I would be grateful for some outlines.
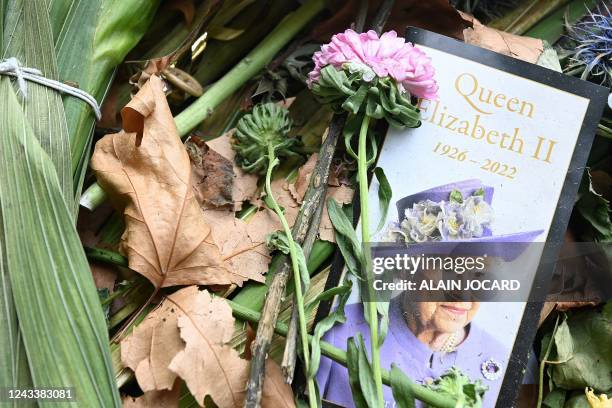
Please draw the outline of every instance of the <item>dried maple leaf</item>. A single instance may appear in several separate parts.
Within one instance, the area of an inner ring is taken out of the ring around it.
[[[472,24],[472,28],[466,28],[463,32],[465,42],[474,45],[516,58],[532,63],[536,63],[543,51],[543,42],[539,39],[515,35],[485,26],[472,16],[466,13],[460,12],[463,18]]]
[[[177,376],[183,379],[198,403],[202,405],[207,394],[220,408],[241,406],[245,396],[246,384],[249,372],[249,362],[241,358],[238,352],[228,345],[233,335],[234,327],[234,320],[231,309],[225,300],[217,297],[213,298],[207,291],[199,291],[196,286],[190,286],[174,293],[166,298],[158,309],[149,314],[144,322],[136,328],[130,336],[121,343],[122,362],[135,371],[136,378],[141,388],[148,388],[153,384],[158,391],[172,386]],[[262,405],[272,407],[294,407],[292,389],[283,382],[280,369],[275,363],[269,362],[266,366],[266,379],[264,387]],[[181,342],[178,347],[177,338]]]
[[[235,284],[240,285],[247,279],[263,280],[262,276],[248,270],[232,271],[223,260],[219,249],[212,240],[211,230],[204,220],[192,187],[192,172],[188,155],[179,137],[169,108],[162,89],[162,82],[157,76],[152,76],[135,98],[122,110],[124,132],[105,136],[96,145],[91,164],[99,183],[109,195],[116,208],[124,214],[126,226],[119,250],[128,257],[129,267],[149,279],[157,288],[176,285],[196,284],[211,285]],[[142,145],[137,146],[138,135],[142,135]]]
[[[235,217],[234,212],[229,210],[211,209],[203,209],[204,220],[211,226],[213,239],[220,249],[224,261],[228,263],[235,270],[249,270],[253,273],[263,273],[267,272],[269,263],[271,258],[268,250],[265,244],[265,235],[263,238],[248,228],[248,223]],[[270,227],[266,229],[273,233],[276,223],[274,227]]]

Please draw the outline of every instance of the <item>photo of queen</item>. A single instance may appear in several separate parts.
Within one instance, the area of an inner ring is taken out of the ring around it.
[[[389,330],[380,351],[382,368],[390,369],[392,362],[415,382],[421,384],[430,384],[452,368],[458,369],[473,382],[479,383],[485,390],[482,407],[494,407],[498,396],[512,346],[504,346],[484,328],[475,323],[474,319],[482,308],[495,308],[496,304],[476,301],[446,302],[418,301],[404,292],[389,302]],[[391,222],[379,236],[379,241],[412,244],[420,242],[447,241],[470,242],[531,242],[543,231],[534,231],[495,236],[491,229],[493,218],[492,201],[493,187],[483,186],[479,180],[467,180],[462,182],[441,186],[403,198],[395,203],[402,218],[397,222]],[[344,366],[326,358],[322,358],[317,380],[323,399],[344,407],[354,407],[349,380],[348,370]],[[345,306],[346,323],[334,327],[325,335],[324,340],[345,350],[349,338],[361,333],[368,349],[370,345],[368,325],[364,317],[362,304],[357,303]],[[396,407],[390,387],[383,386],[385,406]]]

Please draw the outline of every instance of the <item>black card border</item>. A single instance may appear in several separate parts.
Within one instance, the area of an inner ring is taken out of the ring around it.
[[[610,89],[533,64],[459,41],[455,39],[414,27],[408,27],[406,31],[406,39],[410,42],[432,48],[464,58],[577,95],[590,100],[587,108],[560,195],[548,236],[544,257],[548,259],[556,259],[562,244],[574,203],[595,135],[598,123],[605,108]],[[503,382],[496,403],[496,408],[503,408],[514,406],[527,365],[528,358],[537,330],[543,302],[527,302],[515,339]],[[530,295],[530,299],[543,299],[547,292],[554,269],[554,263],[546,262],[539,265]],[[337,286],[341,278],[344,264],[341,254],[337,251],[324,289]],[[316,323],[329,314],[334,300],[329,300],[321,303],[318,309],[315,321]],[[359,203],[356,198],[353,202],[355,225],[359,218]]]

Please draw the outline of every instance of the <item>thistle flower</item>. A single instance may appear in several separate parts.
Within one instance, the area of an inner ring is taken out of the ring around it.
[[[271,147],[275,157],[283,157],[299,155],[297,149],[301,144],[299,140],[288,136],[292,124],[288,110],[274,103],[257,104],[251,112],[242,117],[237,124],[233,140],[233,147],[237,154],[236,159],[237,163],[247,172],[261,174],[265,173],[268,166],[267,157]]]
[[[604,3],[595,11],[590,11],[584,20],[571,27],[567,28],[570,39],[577,45],[574,49],[569,51],[570,59],[566,71],[571,74],[575,74],[580,73],[581,78],[604,84],[609,87],[612,86],[612,18],[609,8]]]

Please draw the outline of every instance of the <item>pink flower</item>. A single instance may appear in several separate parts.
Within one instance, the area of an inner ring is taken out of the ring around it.
[[[380,78],[391,77],[400,85],[400,90],[407,90],[410,94],[427,99],[437,99],[438,86],[434,78],[435,71],[431,63],[431,59],[421,50],[406,42],[393,31],[383,33],[379,38],[376,32],[371,30],[360,34],[350,29],[342,33],[334,35],[330,43],[322,46],[321,51],[314,53],[315,69],[309,73],[308,85],[319,80],[321,69],[328,65],[332,65],[339,70],[347,63],[365,66]]]

